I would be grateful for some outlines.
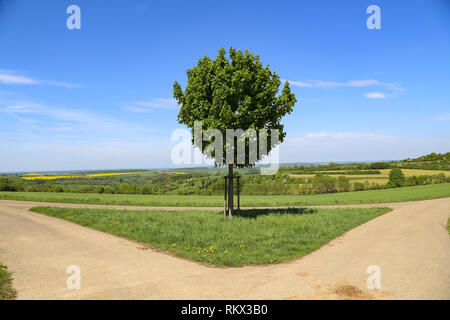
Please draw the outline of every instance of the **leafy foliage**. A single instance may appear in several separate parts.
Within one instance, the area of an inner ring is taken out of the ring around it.
[[[281,82],[279,76],[270,70],[268,66],[264,67],[260,61],[259,56],[249,52],[230,48],[228,60],[225,49],[221,48],[215,61],[207,56],[198,60],[198,65],[187,71],[187,86],[183,92],[180,83],[175,82],[173,88],[175,98],[181,106],[178,118],[179,123],[187,125],[194,132],[194,125],[196,121],[202,121],[202,132],[211,129],[218,129],[225,138],[227,129],[254,129],[278,129],[280,144],[286,135],[280,122],[283,116],[292,112],[296,101],[294,94],[290,92],[289,83],[285,82],[281,95],[277,96]],[[248,139],[246,139],[246,162],[237,167],[250,166],[248,154]],[[192,142],[204,152],[209,142]],[[216,158],[216,165],[222,165],[227,163],[224,156],[222,162]],[[268,143],[266,152],[270,152],[272,145]],[[271,134],[268,130],[268,141],[271,141]],[[236,147],[234,164],[237,164]],[[227,154],[224,143],[223,155]],[[213,150],[212,157],[216,156],[216,150]],[[258,153],[258,160],[262,155]]]
[[[22,191],[24,190],[23,186],[20,182],[14,181],[4,178],[0,178],[0,191]]]
[[[391,170],[389,174],[389,184],[395,187],[400,187],[404,185],[405,183],[405,177],[401,169],[397,168],[395,168]]]

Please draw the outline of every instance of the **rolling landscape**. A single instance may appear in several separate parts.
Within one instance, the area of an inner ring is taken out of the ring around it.
[[[351,228],[390,210],[386,208],[344,209],[336,214],[345,220],[330,220],[326,209],[305,209],[300,206],[319,206],[365,204],[381,204],[433,199],[450,197],[450,152],[443,154],[434,153],[414,159],[384,162],[283,166],[276,175],[264,176],[260,175],[257,167],[239,170],[242,181],[240,202],[242,209],[232,224],[222,222],[220,215],[223,198],[224,181],[222,169],[212,167],[159,170],[134,170],[90,172],[27,173],[3,175],[0,186],[0,199],[39,202],[155,207],[162,207],[163,211],[149,211],[145,214],[131,210],[125,213],[115,210],[83,209],[36,206],[32,211],[50,215],[149,244],[156,248],[173,252],[179,256],[214,265],[237,266],[256,264],[277,263],[301,256],[314,250]],[[297,246],[295,235],[311,239],[318,233],[315,228],[321,228],[326,237],[304,246]],[[309,233],[297,232],[287,227],[298,219],[314,228]],[[285,256],[285,248],[276,242],[286,238],[291,239],[293,254]],[[261,245],[270,233],[276,234],[279,240],[271,239],[268,244]],[[234,233],[224,244],[217,240]],[[329,236],[323,225],[334,226]],[[199,207],[211,208],[217,211],[195,210]],[[182,227],[175,232],[171,229],[174,225]],[[177,210],[168,216],[164,210]],[[258,233],[252,234],[253,227],[259,229]],[[244,258],[242,254],[244,246],[247,253]],[[239,235],[246,235],[254,238],[247,239]],[[399,176],[392,175],[396,171],[400,172]],[[207,230],[215,230],[209,236]],[[265,248],[267,254],[259,250]]]
[[[8,307],[17,312],[21,305],[12,300],[115,300],[102,307],[130,312],[123,300],[155,300],[135,306],[160,311],[168,319],[201,318],[225,319],[248,315],[263,319],[280,319],[281,310],[297,312],[314,300],[450,300],[450,116],[449,109],[450,5],[445,1],[381,1],[371,4],[361,1],[208,1],[88,1],[84,0],[0,1],[0,232],[0,315]],[[38,301],[34,306],[49,309]]]

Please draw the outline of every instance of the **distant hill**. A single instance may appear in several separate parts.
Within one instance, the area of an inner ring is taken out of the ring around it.
[[[434,152],[427,155],[422,156],[414,159],[406,159],[403,161],[410,161],[408,162],[415,161],[448,161],[446,162],[450,161],[450,152],[444,153],[443,154],[439,153],[434,153]]]

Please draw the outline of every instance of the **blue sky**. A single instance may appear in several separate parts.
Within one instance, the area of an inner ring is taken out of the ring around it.
[[[421,1],[271,1],[264,0],[209,1],[130,1],[0,0],[0,172],[79,169],[171,167],[170,153],[174,143],[169,140],[174,129],[182,128],[176,121],[178,109],[172,98],[172,85],[175,80],[186,84],[185,71],[204,55],[215,57],[220,46],[248,49],[255,53],[284,79],[289,80],[298,100],[295,111],[283,120],[288,137],[281,147],[281,162],[292,162],[402,159],[427,153],[450,151],[450,2],[445,0]],[[381,31],[366,28],[367,6],[377,4],[381,10]],[[74,3],[81,8],[81,30],[68,30],[66,8]]]

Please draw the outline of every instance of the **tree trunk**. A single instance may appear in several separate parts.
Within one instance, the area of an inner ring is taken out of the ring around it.
[[[228,186],[228,216],[231,218],[233,215],[234,208],[233,193],[234,189],[233,180],[233,164],[229,164],[228,167],[228,177],[229,181]]]

